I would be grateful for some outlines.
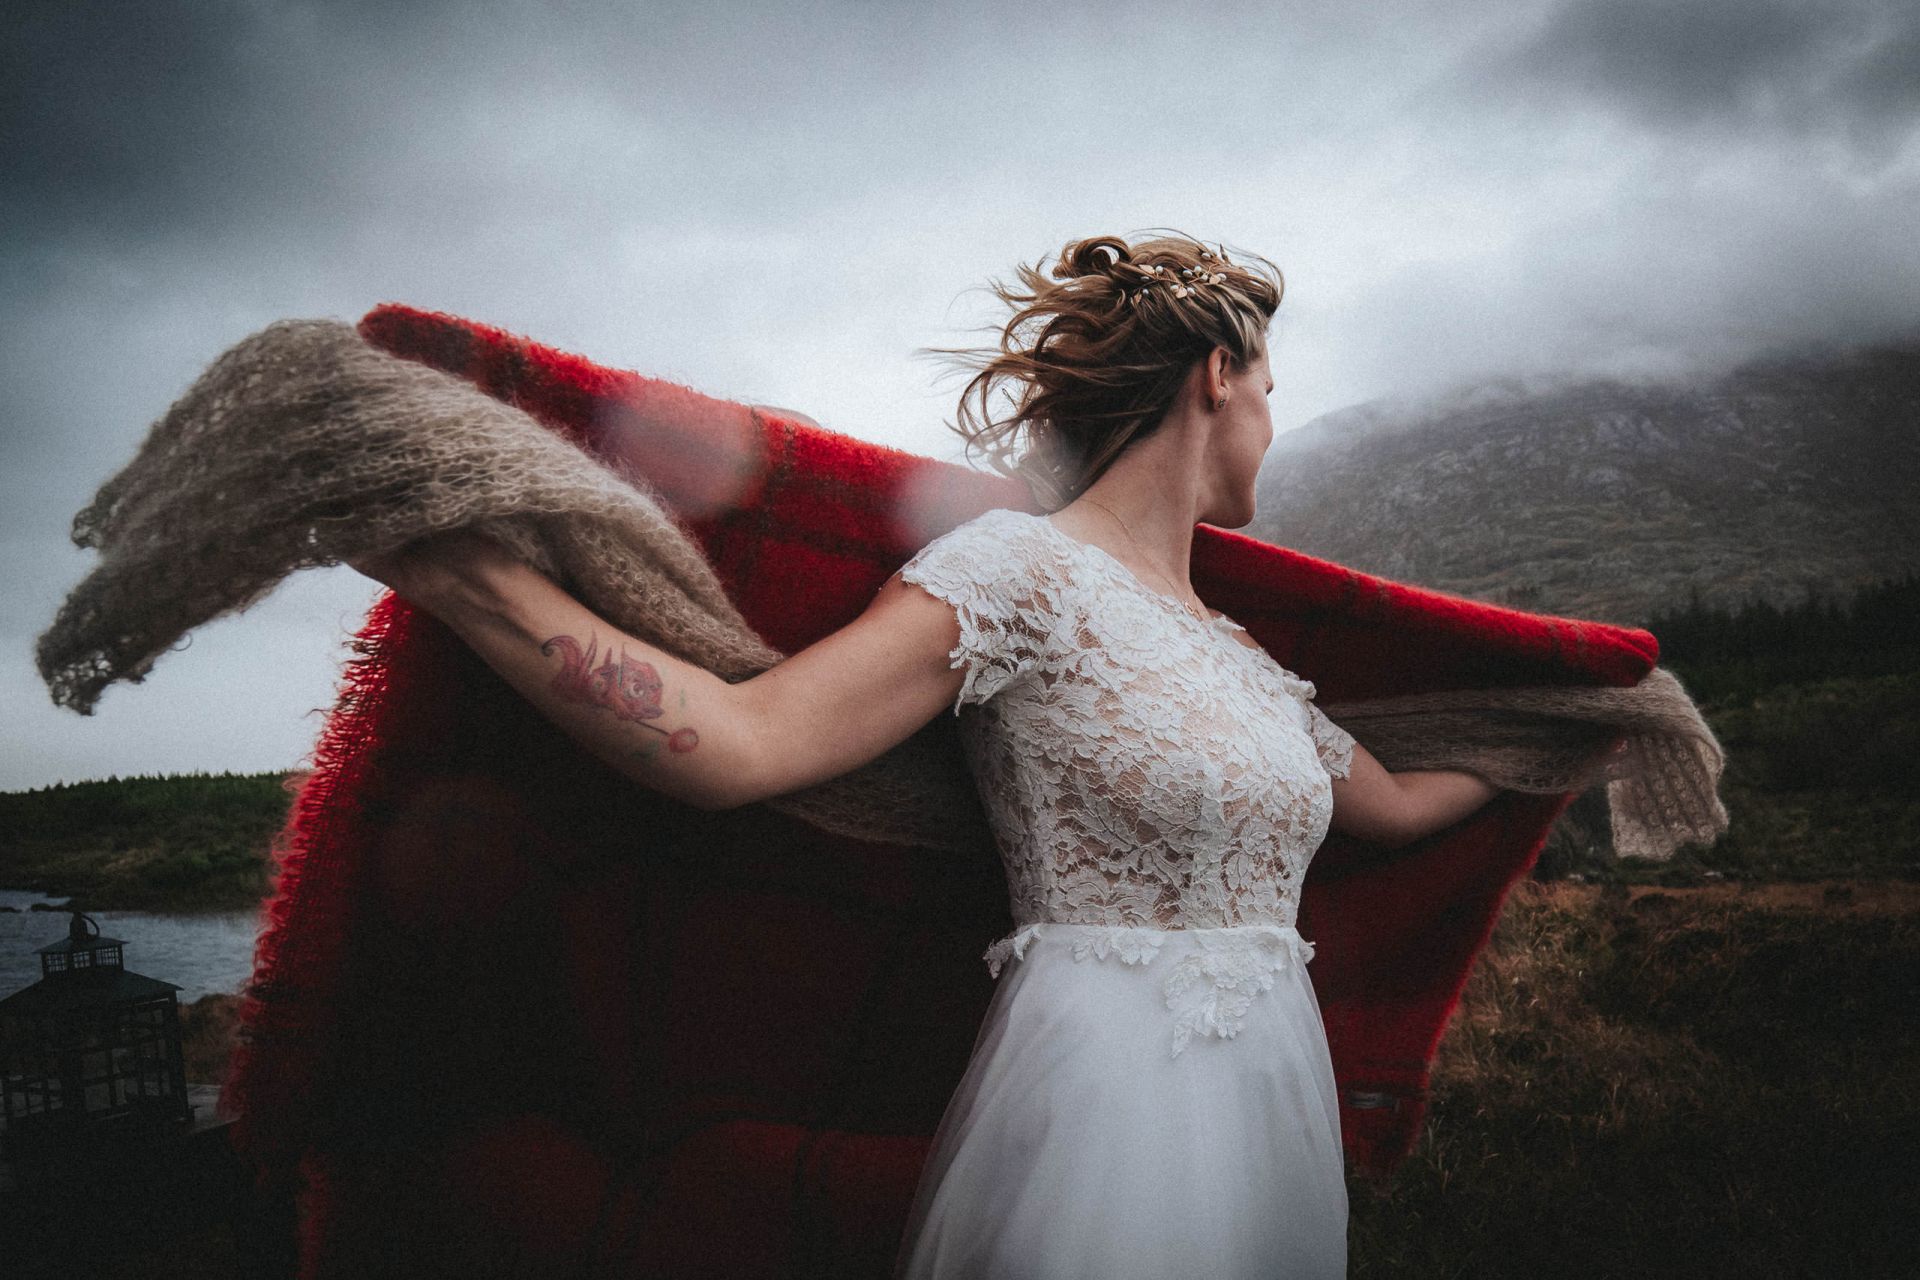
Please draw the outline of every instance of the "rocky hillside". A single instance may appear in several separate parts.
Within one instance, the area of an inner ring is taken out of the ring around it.
[[[1341,409],[1275,439],[1258,483],[1259,518],[1243,532],[1390,577],[1518,607],[1638,625],[1662,605],[1683,605],[1695,589],[1705,603],[1731,606],[1755,597],[1786,604],[1814,590],[1837,592],[1920,568],[1920,336],[1894,345],[1768,358],[1689,383],[1503,382],[1467,387],[1424,401],[1381,400]]]

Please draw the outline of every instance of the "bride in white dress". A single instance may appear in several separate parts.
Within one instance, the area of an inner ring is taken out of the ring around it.
[[[623,773],[702,808],[727,808],[820,782],[869,761],[951,707],[1003,856],[1016,929],[983,956],[998,983],[965,1073],[939,1125],[898,1249],[899,1280],[1053,1280],[1191,1275],[1234,1280],[1343,1276],[1347,1206],[1334,1074],[1296,918],[1305,868],[1330,828],[1394,845],[1456,823],[1495,794],[1484,779],[1450,770],[1391,774],[1313,706],[1314,686],[1280,667],[1234,622],[1199,603],[1186,574],[1195,523],[1240,528],[1254,516],[1254,478],[1272,436],[1266,330],[1282,293],[1277,268],[1251,269],[1186,237],[1101,238],[1068,244],[1049,277],[1023,265],[1002,345],[981,354],[956,426],[1002,470],[1027,477],[1048,514],[993,509],[933,540],[887,581],[858,619],[762,674],[734,685],[608,625],[546,578],[476,535],[436,537],[359,567],[438,615],[556,723]],[[588,683],[553,679],[564,639],[599,646],[611,676]],[[669,716],[641,726],[622,714],[620,690],[629,679],[659,690]],[[1018,388],[1011,417],[990,420],[990,392],[1004,382]]]
[[[969,1065],[939,1127],[902,1243],[900,1276],[1337,1276],[1344,1273],[1347,1207],[1334,1076],[1306,965],[1313,948],[1294,928],[1301,878],[1333,815],[1330,775],[1348,776],[1355,743],[1312,706],[1313,687],[1281,669],[1226,617],[1197,615],[1095,546],[1066,536],[1050,518],[999,509],[932,542],[900,573],[955,606],[961,623],[963,741],[1004,856],[1017,928],[985,957],[1000,979]]]

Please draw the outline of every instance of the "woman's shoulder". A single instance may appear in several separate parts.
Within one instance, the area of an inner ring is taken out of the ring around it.
[[[1043,517],[1013,508],[990,508],[966,520],[926,542],[920,554],[924,555],[936,548],[973,549],[989,549],[1036,545],[1039,531],[1035,526]]]
[[[930,581],[957,582],[963,580],[978,587],[1025,594],[1021,589],[1057,585],[1063,577],[1056,552],[1042,527],[1045,517],[1013,508],[992,508],[977,514],[930,540],[903,565],[902,576],[925,585]]]
[[[969,529],[1011,534],[1028,531],[1043,517],[1017,508],[989,508],[955,526],[951,533]]]

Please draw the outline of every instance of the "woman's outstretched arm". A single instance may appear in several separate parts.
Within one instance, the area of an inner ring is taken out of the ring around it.
[[[1332,780],[1334,811],[1331,822],[1332,830],[1392,846],[1400,846],[1446,828],[1476,811],[1500,791],[1494,784],[1470,772],[1448,770],[1389,772],[1365,748],[1355,744],[1349,776]]]
[[[694,806],[718,810],[778,795],[839,775],[878,756],[954,701],[964,672],[949,667],[948,655],[960,638],[953,608],[916,586],[891,577],[860,617],[754,678],[732,684],[611,625],[546,577],[483,537],[449,533],[354,565],[445,622],[506,680],[579,744],[623,774]]]

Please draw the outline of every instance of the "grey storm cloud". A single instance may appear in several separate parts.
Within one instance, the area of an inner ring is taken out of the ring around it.
[[[244,617],[206,627],[137,690],[111,690],[92,721],[54,711],[30,668],[29,645],[90,561],[66,542],[67,523],[201,367],[247,333],[285,315],[352,317],[387,299],[456,312],[723,396],[788,405],[839,431],[933,456],[954,457],[953,392],[914,349],[975,344],[991,315],[979,286],[1082,235],[1170,225],[1271,257],[1289,280],[1275,328],[1275,419],[1282,430],[1355,401],[1480,377],[1559,372],[1629,376],[1739,358],[1762,348],[1868,340],[1909,331],[1920,314],[1920,7],[1909,0],[1210,0],[1180,8],[1143,0],[774,3],[769,0],[14,0],[0,38],[0,592],[0,788],[135,769],[286,768],[306,749],[369,584],[344,569],[302,575]]]
[[[12,15],[0,59],[9,101],[0,130],[0,183],[9,216],[30,232],[57,229],[68,235],[145,239],[209,226],[225,230],[250,210],[327,203],[331,184],[320,180],[320,144],[332,136],[357,133],[369,123],[366,84],[324,75],[297,52],[315,39],[266,7],[230,0],[158,6],[85,3],[30,6],[26,15]],[[328,61],[325,71],[350,71],[353,64]],[[262,39],[278,24],[280,40]]]
[[[1797,3],[1792,0],[1707,0],[1688,4],[1666,0],[1577,0],[1548,15],[1515,46],[1477,61],[1482,82],[1503,83],[1545,97],[1597,104],[1653,127],[1707,126],[1745,131],[1836,132],[1863,149],[1888,154],[1913,131],[1920,114],[1920,7],[1909,0],[1840,0],[1836,3]]]
[[[207,0],[189,4],[58,3],[33,6],[0,46],[8,109],[0,126],[0,199],[16,229],[119,242],[171,238],[285,235],[430,208],[457,235],[464,215],[527,204],[542,186],[588,164],[613,173],[642,166],[648,139],[669,133],[677,147],[696,148],[748,120],[772,142],[793,120],[780,110],[799,88],[752,32],[731,54],[737,91],[730,104],[711,61],[687,55],[702,40],[724,39],[726,22],[702,23],[692,8],[654,5],[332,4]],[[770,145],[758,159],[772,163],[779,177],[778,150]]]

